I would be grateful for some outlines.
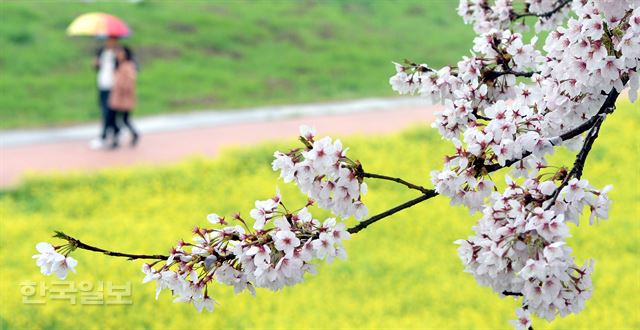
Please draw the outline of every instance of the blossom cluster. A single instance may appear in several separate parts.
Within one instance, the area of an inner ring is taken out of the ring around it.
[[[517,75],[525,74],[537,66],[536,60],[541,57],[540,51],[535,48],[536,38],[529,43],[524,42],[521,35],[508,30],[503,32],[494,31],[475,38],[473,50],[476,54],[470,57],[464,57],[455,68],[445,67],[436,71],[423,64],[419,65],[413,64],[406,66],[396,64],[397,73],[389,79],[393,89],[402,94],[419,94],[428,98],[433,102],[443,102],[445,110],[436,114],[436,120],[433,124],[445,138],[452,139],[464,132],[467,128],[477,126],[479,119],[488,119],[492,114],[484,111],[498,101],[515,99],[523,107],[530,107],[537,96],[532,88],[522,83],[517,83]],[[531,117],[529,112],[517,113],[513,120]]]
[[[640,0],[526,1],[526,15],[519,15],[511,1],[462,0],[458,11],[467,23],[473,23],[477,33],[471,55],[458,62],[456,66],[434,70],[425,64],[410,63],[396,64],[396,74],[390,78],[391,88],[402,94],[418,94],[445,105],[432,125],[455,146],[455,153],[446,157],[444,168],[430,173],[437,193],[450,197],[452,204],[463,204],[473,212],[482,211],[483,216],[474,227],[475,235],[459,242],[459,253],[467,271],[482,285],[491,286],[497,293],[510,292],[523,296],[523,306],[514,325],[525,328],[530,325],[529,312],[549,320],[580,311],[591,294],[591,276],[593,261],[578,267],[565,240],[569,236],[567,222],[577,223],[584,208],[591,212],[590,224],[596,218],[606,219],[610,202],[607,195],[610,185],[599,191],[581,177],[581,164],[576,160],[579,170],[550,166],[547,157],[559,145],[573,149],[582,148],[584,136],[579,135],[564,139],[562,135],[594,118],[606,116],[609,110],[601,107],[610,95],[629,87],[629,97],[633,102],[637,96],[640,62]],[[540,48],[535,37],[527,43],[518,31],[517,20],[529,16],[537,17],[537,27],[552,30]],[[513,168],[502,193],[488,173],[503,167]]]
[[[511,27],[520,30],[527,30],[528,26],[523,19],[517,25],[513,26],[513,21],[520,18],[530,16],[535,17],[535,31],[548,30],[561,23],[569,12],[569,8],[564,4],[572,0],[526,0],[519,3],[509,0],[497,0],[492,4],[487,0],[461,0],[458,7],[458,13],[463,19],[466,24],[473,24],[475,33],[483,33],[492,30],[504,30]]]
[[[278,151],[274,153],[275,159],[272,164],[273,169],[280,172],[285,183],[294,181],[301,191],[316,202],[319,207],[331,211],[336,215],[342,218],[353,216],[360,221],[368,214],[368,210],[360,198],[367,192],[367,186],[363,179],[358,173],[359,164],[345,156],[348,149],[344,149],[340,140],[333,141],[329,136],[315,141],[315,129],[304,125],[300,129],[300,140],[305,144],[305,149],[294,149],[286,153]]]
[[[67,276],[70,269],[75,273],[75,268],[78,264],[77,260],[67,255],[71,250],[67,244],[59,247],[55,247],[48,243],[44,242],[41,242],[36,245],[36,249],[40,253],[33,256],[36,261],[37,266],[41,267],[41,273],[48,276],[55,273],[57,277],[64,280]]]
[[[640,1],[635,1],[634,11],[629,6],[625,15],[608,19],[602,17],[602,9],[593,2],[588,2],[582,6],[575,5],[574,9],[578,17],[569,19],[566,27],[561,27],[551,32],[543,47],[546,53],[539,68],[541,73],[534,78],[542,96],[534,105],[540,109],[544,109],[544,128],[547,133],[558,134],[594,115],[598,112],[599,106],[606,98],[612,87],[619,92],[625,88],[622,78],[627,76],[630,99],[635,102],[638,86],[638,72],[640,65]],[[625,1],[613,2],[616,8]],[[603,12],[609,12],[608,5]]]
[[[507,176],[507,187],[502,194],[495,192],[490,195],[490,206],[483,208],[483,216],[473,228],[475,235],[455,242],[460,245],[458,252],[465,266],[465,270],[473,275],[480,284],[491,287],[496,293],[511,292],[519,292],[524,296],[523,304],[532,312],[551,321],[558,315],[565,316],[571,313],[577,313],[583,308],[592,291],[591,276],[594,262],[590,261],[581,266],[577,266],[565,241],[569,235],[568,222],[579,223],[579,215],[583,208],[588,206],[592,211],[593,218],[606,218],[610,202],[607,196],[610,186],[600,191],[590,186],[586,180],[571,179],[561,191],[555,201],[549,199],[558,190],[553,181],[540,182],[535,179],[528,179],[521,186]]]
[[[237,294],[246,290],[255,295],[255,288],[267,288],[275,291],[302,281],[306,273],[315,273],[316,266],[313,260],[323,260],[331,263],[335,258],[347,258],[342,242],[351,237],[344,224],[331,217],[321,222],[312,216],[308,209],[312,202],[297,211],[288,211],[281,200],[281,196],[278,194],[271,199],[256,202],[256,207],[250,213],[256,219],[252,227],[237,213],[232,219],[239,224],[230,225],[225,218],[214,214],[208,215],[208,220],[218,228],[195,227],[192,243],[181,241],[173,248],[169,257],[166,261],[143,265],[142,270],[145,275],[143,282],[157,281],[156,300],[163,289],[171,290],[175,302],[191,302],[200,312],[204,309],[213,310],[215,301],[209,294],[208,289],[216,282],[233,287]]]

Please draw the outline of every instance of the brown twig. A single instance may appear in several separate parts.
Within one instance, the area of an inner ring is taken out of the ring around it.
[[[372,224],[405,209],[429,199],[438,195],[438,193],[433,190],[429,190],[420,196],[390,209],[384,212],[378,214],[368,219],[361,222],[357,225],[348,229],[349,233],[353,234],[357,233]]]
[[[547,209],[551,208],[555,203],[563,188],[567,186],[570,180],[574,177],[580,180],[583,169],[589,153],[596,139],[597,139],[600,128],[606,117],[606,113],[601,114],[597,115],[597,119],[594,125],[590,130],[581,149],[577,155],[571,170],[565,177],[560,185],[555,190]]]
[[[507,69],[509,70],[501,71],[487,71],[487,72],[483,74],[482,79],[483,82],[491,81],[496,79],[501,76],[506,75],[513,75],[517,77],[523,77],[528,78],[532,77],[532,76],[537,73],[541,73],[538,71],[514,71],[511,69]]]
[[[502,295],[507,296],[514,296],[518,297],[519,296],[523,296],[523,294],[519,292],[512,292],[508,291],[504,291],[503,290]]]
[[[419,185],[414,184],[400,178],[377,174],[360,171],[358,175],[365,178],[371,178],[384,180],[391,181],[402,184],[411,189],[417,190],[425,194],[430,192],[430,189],[425,188]]]
[[[166,255],[157,255],[137,254],[133,254],[111,251],[100,248],[86,244],[77,239],[59,231],[56,231],[54,237],[66,240],[71,244],[73,249],[80,249],[102,253],[109,256],[120,257],[124,257],[129,259],[127,260],[145,259],[167,260],[170,257]]]
[[[562,0],[564,1],[560,1],[558,5],[552,9],[546,12],[540,13],[529,12],[527,8],[527,12],[521,13],[512,12],[512,19],[510,20],[514,21],[521,18],[528,17],[539,17],[548,19],[549,18],[553,15],[572,2],[572,0]]]

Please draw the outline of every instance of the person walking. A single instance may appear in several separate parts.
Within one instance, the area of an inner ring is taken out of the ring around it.
[[[96,51],[95,66],[97,73],[98,98],[101,111],[102,127],[99,139],[92,140],[90,144],[91,148],[96,149],[104,148],[107,144],[107,140],[109,133],[115,135],[117,128],[115,121],[115,114],[109,107],[108,101],[114,82],[114,75],[116,64],[116,51],[119,46],[117,37],[108,37],[105,41],[104,46]]]
[[[109,107],[113,112],[115,116],[113,117],[114,135],[110,148],[118,148],[118,136],[120,131],[116,121],[121,121],[129,130],[132,137],[131,142],[131,146],[135,146],[139,139],[139,134],[135,129],[131,122],[131,114],[136,103],[136,78],[137,74],[136,65],[133,59],[133,53],[129,47],[123,46],[118,49],[116,53],[116,68],[114,74],[114,83],[109,98]]]

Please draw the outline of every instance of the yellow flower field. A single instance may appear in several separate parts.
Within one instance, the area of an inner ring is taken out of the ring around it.
[[[78,273],[69,275],[66,282],[76,286],[101,282],[122,285],[131,284],[131,305],[80,304],[81,292],[71,294],[78,299],[75,304],[45,294],[42,305],[23,303],[26,282],[53,287],[58,279],[41,275],[31,256],[36,253],[35,244],[41,241],[60,243],[51,237],[53,230],[61,230],[88,243],[114,250],[136,253],[164,253],[181,238],[190,239],[193,225],[207,226],[206,214],[214,212],[225,216],[237,211],[247,214],[255,200],[270,197],[278,184],[288,206],[304,203],[305,199],[294,186],[284,184],[270,168],[272,150],[297,146],[293,140],[268,144],[245,150],[232,150],[215,159],[195,159],[173,166],[158,168],[147,167],[104,171],[97,174],[33,178],[18,188],[0,193],[1,244],[0,329],[45,328],[53,329],[152,328],[408,328],[511,328],[507,321],[514,318],[518,301],[508,297],[501,299],[488,288],[480,287],[470,275],[464,273],[452,241],[469,236],[477,214],[471,215],[462,207],[451,207],[446,199],[437,197],[382,221],[353,236],[346,244],[349,260],[320,265],[317,276],[308,276],[303,284],[276,292],[260,290],[255,298],[246,293],[235,296],[231,288],[220,285],[214,286],[213,296],[219,303],[214,312],[200,314],[190,305],[174,303],[166,290],[155,302],[155,284],[142,285],[141,261],[131,261],[78,250],[72,256],[79,260]],[[594,294],[583,313],[551,322],[535,319],[535,329],[601,328],[640,329],[640,270],[639,255],[640,221],[640,178],[638,133],[640,120],[638,105],[622,101],[620,107],[605,123],[587,164],[584,176],[598,188],[612,182],[614,188],[609,195],[613,201],[610,219],[594,225],[571,226],[572,236],[570,243],[580,265],[587,258],[595,259]],[[366,171],[398,176],[430,187],[429,170],[440,168],[443,154],[451,151],[450,145],[425,125],[397,135],[376,137],[343,137],[343,143],[350,148],[350,157],[361,160]],[[370,190],[365,200],[372,215],[416,196],[415,192],[388,182],[368,181]],[[563,152],[554,158],[570,166],[574,154]]]

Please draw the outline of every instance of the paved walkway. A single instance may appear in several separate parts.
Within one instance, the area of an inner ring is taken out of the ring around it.
[[[203,112],[146,117],[134,121],[142,135],[139,145],[133,149],[128,146],[128,136],[124,135],[121,148],[114,150],[89,150],[88,142],[98,131],[97,124],[53,129],[0,131],[0,188],[17,185],[26,173],[49,173],[75,171],[91,171],[103,168],[128,166],[140,164],[147,165],[173,163],[195,155],[208,156],[216,155],[222,147],[251,145],[265,140],[291,138],[296,135],[300,124],[316,126],[319,135],[379,134],[394,132],[419,123],[432,121],[435,107],[425,105],[425,101],[417,98],[368,99],[348,102],[261,108],[231,112]]]

